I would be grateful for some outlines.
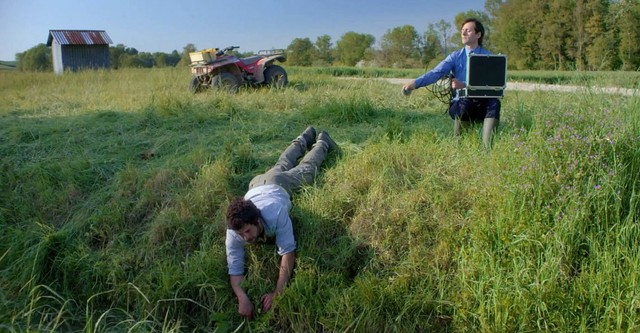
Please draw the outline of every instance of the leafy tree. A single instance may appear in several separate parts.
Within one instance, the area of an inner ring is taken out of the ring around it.
[[[149,68],[156,66],[156,63],[154,57],[151,53],[145,52],[142,52],[138,53],[137,58],[140,62],[142,65],[142,67]]]
[[[422,56],[422,61],[424,65],[428,64],[434,60],[438,58],[439,55],[443,55],[443,48],[434,24],[430,23],[424,35],[423,49]]]
[[[189,53],[197,51],[197,49],[194,44],[190,43],[183,48],[183,52],[182,53],[181,58],[177,65],[180,66],[188,66],[191,62],[190,58]]]
[[[586,58],[589,70],[613,70],[616,60],[616,49],[614,35],[610,28],[612,25],[609,19],[609,0],[588,0],[586,5],[589,16],[585,24],[585,31],[590,42],[586,46]]]
[[[23,71],[49,71],[53,70],[52,57],[51,48],[47,47],[46,45],[41,43],[34,47],[22,53],[17,53],[16,56],[17,64],[16,69]]]
[[[153,62],[153,67],[175,67],[180,60],[180,54],[175,50],[170,53],[156,52],[152,54]]]
[[[133,48],[126,47],[125,49],[125,53],[129,55],[138,55],[138,53],[139,53],[137,49]]]
[[[490,18],[492,20],[498,16],[500,11],[500,7],[507,1],[505,0],[485,0],[485,5],[484,7]]]
[[[144,62],[135,55],[125,53],[121,56],[119,60],[120,62],[120,68],[135,68],[144,67]]]
[[[569,55],[575,62],[576,69],[583,70],[586,68],[586,47],[590,42],[588,33],[586,29],[587,23],[589,19],[590,13],[587,6],[586,0],[576,0],[573,10],[574,23],[573,26],[572,35],[574,42],[573,47],[568,49]]]
[[[350,66],[354,66],[359,60],[366,60],[365,56],[375,42],[375,38],[371,35],[367,34],[360,34],[352,31],[344,34],[337,43],[337,57],[343,65]]]
[[[572,17],[570,3],[565,0],[548,0],[544,15],[544,21],[539,42],[540,55],[545,64],[547,64],[546,69],[552,69],[561,70],[569,68],[567,60],[572,51],[573,44],[566,42],[572,39],[570,33],[573,29],[568,25],[574,22],[568,22],[567,18]]]
[[[119,44],[109,49],[110,55],[111,68],[116,69],[126,67],[146,67],[144,68],[176,66],[181,59],[181,56],[176,49],[170,53],[156,52],[152,53],[146,52],[138,52],[137,49],[120,44]]]
[[[616,23],[619,35],[619,56],[622,63],[622,70],[640,70],[640,38],[640,2],[637,0],[621,0],[615,4],[614,11],[616,19]]]
[[[153,61],[156,67],[163,68],[161,67],[166,67],[168,66],[167,61],[168,55],[165,53],[159,52],[157,52],[152,55],[153,57]]]
[[[410,25],[405,25],[405,26],[393,28],[392,30],[387,30],[381,41],[381,53],[384,64],[402,68],[415,67],[420,63],[420,50],[421,42],[420,37],[414,27]]]
[[[142,65],[137,61],[138,49],[128,47],[123,44],[118,44],[114,47],[109,48],[111,68],[116,69],[124,67],[142,67]]]
[[[121,44],[117,44],[115,47],[111,47],[109,48],[111,68],[116,69],[120,68],[121,66],[121,62],[120,60],[122,56],[126,53],[125,50],[125,45]]]
[[[334,50],[333,45],[331,41],[331,37],[328,35],[324,35],[317,37],[315,44],[315,49],[316,49],[314,65],[326,66],[332,64],[334,60]]]
[[[516,69],[530,69],[535,68],[540,60],[538,42],[540,36],[544,18],[543,13],[545,0],[511,0],[504,3],[500,6],[492,22],[494,31],[492,34],[493,42],[493,51],[503,53],[508,55],[509,67]],[[537,15],[531,15],[531,13],[537,13]]]
[[[179,54],[177,50],[173,50],[171,54],[167,56],[167,64],[174,67],[177,66],[177,65],[181,59],[181,55]]]
[[[448,45],[449,47],[450,39],[452,34],[451,32],[452,28],[450,23],[444,20],[441,20],[436,23],[436,28],[441,38],[443,49],[443,54],[448,54],[449,50]]]
[[[547,8],[546,0],[520,0],[524,5],[522,9],[518,13],[520,22],[519,25],[513,28],[524,31],[524,38],[520,53],[525,65],[521,69],[532,69],[543,68],[546,64],[541,54],[540,43],[543,29],[545,25],[545,15]],[[531,15],[531,13],[540,13],[537,15]],[[504,18],[509,21],[509,15]]]
[[[313,45],[309,38],[295,38],[289,45],[287,48],[287,62],[292,65],[299,66],[311,66],[313,61],[314,55],[315,50]]]

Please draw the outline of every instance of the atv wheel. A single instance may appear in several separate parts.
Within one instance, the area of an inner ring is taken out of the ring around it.
[[[276,88],[282,88],[287,85],[288,81],[288,77],[286,72],[281,66],[273,65],[266,68],[264,72],[265,84],[270,85]]]
[[[189,84],[189,88],[191,92],[196,93],[202,92],[202,91],[206,90],[207,86],[203,84],[203,79],[205,78],[198,76],[193,76]]]
[[[224,72],[214,76],[212,79],[213,86],[218,88],[222,90],[225,90],[232,93],[236,93],[239,87],[239,83],[236,77],[230,73]]]

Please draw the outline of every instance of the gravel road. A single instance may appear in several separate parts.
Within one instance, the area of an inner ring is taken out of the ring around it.
[[[589,91],[594,93],[611,94],[615,94],[627,96],[640,96],[640,92],[636,89],[631,89],[611,87],[588,87],[565,85],[539,84],[535,83],[515,82],[508,82],[506,90],[529,91],[548,91],[571,92],[584,92]],[[411,79],[388,78],[386,79],[382,79],[394,84],[403,85],[411,81]]]

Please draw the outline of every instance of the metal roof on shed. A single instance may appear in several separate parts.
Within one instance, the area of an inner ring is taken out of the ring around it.
[[[47,42],[47,46],[51,46],[54,38],[58,44],[63,45],[105,45],[112,44],[113,42],[104,30],[50,30]]]

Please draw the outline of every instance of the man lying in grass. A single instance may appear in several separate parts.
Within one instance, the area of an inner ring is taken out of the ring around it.
[[[226,241],[226,253],[231,286],[238,299],[238,313],[248,319],[253,319],[254,307],[245,291],[241,286],[244,276],[245,244],[261,243],[274,238],[278,249],[278,254],[282,256],[278,280],[275,290],[262,296],[261,300],[263,312],[270,310],[274,297],[280,294],[290,279],[294,267],[296,243],[289,214],[292,204],[289,196],[304,185],[311,184],[321,164],[330,150],[338,148],[327,132],[321,131],[316,139],[316,130],[310,126],[296,138],[280,156],[278,162],[267,172],[253,178],[249,185],[249,191],[242,197],[235,198],[230,204],[226,213],[227,228]],[[299,158],[303,159],[296,165]]]

